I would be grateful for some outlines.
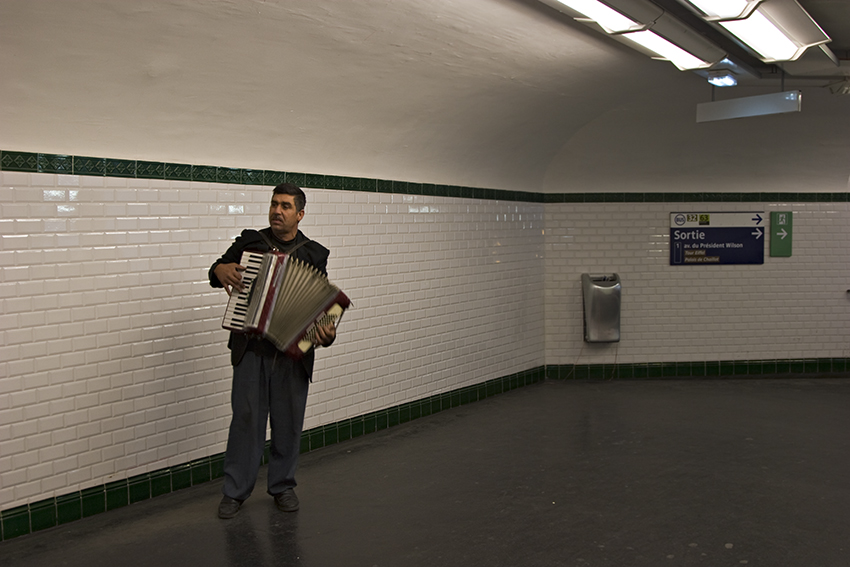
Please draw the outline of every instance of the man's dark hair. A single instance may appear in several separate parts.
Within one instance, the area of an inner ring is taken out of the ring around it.
[[[297,212],[303,210],[306,204],[306,195],[300,187],[290,183],[283,183],[276,186],[273,191],[273,195],[284,194],[293,196]]]

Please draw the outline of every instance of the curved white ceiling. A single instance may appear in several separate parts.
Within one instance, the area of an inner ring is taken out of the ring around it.
[[[678,72],[671,64],[647,59],[532,0],[166,0],[147,2],[80,0],[29,0],[0,3],[0,149],[306,172],[529,191],[765,191],[766,178],[780,191],[846,191],[850,160],[850,97],[831,96],[823,89],[804,89],[803,113],[696,125],[695,104],[710,100],[711,88],[695,74]],[[733,96],[769,92],[751,89]]]

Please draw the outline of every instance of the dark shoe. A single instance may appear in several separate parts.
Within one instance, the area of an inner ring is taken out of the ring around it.
[[[231,498],[227,496],[223,496],[218,508],[218,517],[222,519],[229,519],[236,516],[242,504],[242,501]]]
[[[299,508],[299,501],[293,489],[288,489],[283,492],[275,495],[274,496],[275,503],[278,509],[285,512],[296,512]]]

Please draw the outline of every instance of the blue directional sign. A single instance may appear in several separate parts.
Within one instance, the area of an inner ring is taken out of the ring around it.
[[[698,265],[715,264],[719,265],[738,264],[764,264],[765,219],[763,212],[714,213],[670,213],[670,265]]]

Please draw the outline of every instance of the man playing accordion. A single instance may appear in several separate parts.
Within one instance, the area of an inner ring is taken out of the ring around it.
[[[271,424],[270,460],[268,470],[268,493],[273,496],[277,507],[282,511],[293,512],[299,509],[299,502],[294,490],[296,469],[309,385],[312,375],[315,350],[310,350],[297,360],[282,353],[268,340],[257,335],[231,332],[228,343],[233,369],[231,404],[233,413],[225,454],[223,496],[217,512],[220,518],[233,518],[253,491],[264,451],[267,419]],[[285,183],[274,188],[269,211],[269,227],[260,231],[244,230],[223,255],[210,267],[209,276],[211,287],[223,287],[229,295],[243,291],[243,272],[247,269],[239,263],[244,250],[262,251],[277,250],[311,266],[326,276],[329,250],[308,238],[297,228],[305,213],[306,196],[298,186]],[[329,346],[336,337],[335,325],[331,324],[317,326],[312,341],[315,346]]]

